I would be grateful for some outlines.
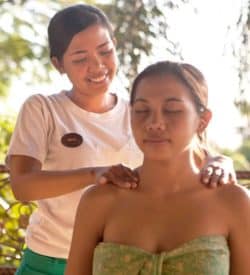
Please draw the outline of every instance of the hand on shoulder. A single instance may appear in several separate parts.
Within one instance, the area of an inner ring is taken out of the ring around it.
[[[139,182],[139,178],[138,174],[136,170],[133,170],[121,164],[117,164],[119,165],[114,165],[110,167],[99,167],[95,168],[96,178],[96,182],[99,184],[107,184],[107,183],[115,185],[122,188],[129,189],[133,189],[137,187]]]

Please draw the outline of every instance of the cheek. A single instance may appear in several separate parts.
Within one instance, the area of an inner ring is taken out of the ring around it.
[[[195,116],[187,116],[182,119],[182,120],[179,124],[178,131],[177,129],[178,133],[179,136],[185,138],[183,139],[187,139],[190,141],[195,137],[197,133],[198,125],[199,122],[197,117]]]
[[[191,142],[191,140],[195,137],[196,137],[198,127],[199,119],[196,114],[188,113],[184,112],[184,113],[178,116],[174,116],[169,118],[167,126],[167,130],[173,139],[174,137],[177,143],[177,141],[185,144]]]
[[[65,64],[65,72],[71,80],[72,79],[76,79],[83,76],[83,74],[85,74],[87,69],[86,68],[88,67],[84,64],[78,64],[69,63]]]
[[[80,81],[82,82],[83,76],[84,78],[85,72],[83,71],[84,70],[79,68],[77,69],[73,67],[72,67],[65,73],[67,73],[67,77],[69,78],[71,82],[76,84],[77,83]]]
[[[140,143],[140,142],[145,134],[145,130],[148,124],[150,119],[149,120],[150,115],[146,114],[134,114],[133,116],[132,114],[131,125],[132,123],[132,128],[135,140],[138,142],[136,143]]]
[[[142,122],[141,124],[140,121],[137,120],[139,119],[131,119],[131,123],[132,133],[135,140],[138,146],[140,147],[140,144],[142,143],[143,131],[144,133],[143,128]]]
[[[116,54],[114,54],[107,60],[107,64],[111,67],[112,67],[113,72],[116,73],[118,65],[118,58]]]

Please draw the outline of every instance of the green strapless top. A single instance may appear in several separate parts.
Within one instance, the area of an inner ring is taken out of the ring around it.
[[[139,248],[127,245],[105,242],[99,243],[94,252],[93,269],[93,275],[176,275],[229,275],[229,250],[226,238],[223,236],[215,235],[217,236],[202,236],[187,242],[175,249],[168,252],[155,253],[151,253]]]

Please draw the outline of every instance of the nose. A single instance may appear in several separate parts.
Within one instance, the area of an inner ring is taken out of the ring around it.
[[[105,67],[104,66],[102,59],[98,56],[93,56],[91,59],[89,66],[90,71],[94,71],[94,72]]]
[[[146,125],[146,130],[149,131],[164,131],[166,128],[166,123],[161,114],[159,114],[155,113],[157,114],[152,114],[148,121]]]

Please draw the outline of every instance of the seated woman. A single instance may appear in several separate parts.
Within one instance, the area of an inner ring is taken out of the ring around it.
[[[85,190],[79,205],[68,263],[66,270],[66,275],[134,275],[138,274],[149,275],[153,274],[172,275],[178,274],[187,275],[250,275],[250,200],[247,191],[238,185],[224,185],[215,189],[209,189],[199,184],[200,171],[195,160],[198,154],[202,160],[199,148],[204,139],[204,132],[211,118],[211,112],[207,108],[207,85],[201,72],[191,65],[166,61],[154,64],[148,67],[138,75],[133,84],[131,95],[131,116],[132,128],[135,139],[144,156],[143,164],[138,170],[140,181],[139,188],[132,190],[121,189],[111,185],[94,185]]]

